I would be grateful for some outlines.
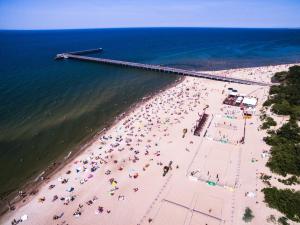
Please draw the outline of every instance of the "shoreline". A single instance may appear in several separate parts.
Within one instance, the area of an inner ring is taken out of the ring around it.
[[[180,76],[171,83],[167,85],[162,89],[153,91],[147,95],[137,100],[136,102],[129,106],[129,108],[115,117],[112,121],[107,123],[109,124],[104,124],[102,129],[91,136],[86,138],[80,143],[76,146],[72,147],[70,151],[67,156],[63,155],[58,158],[35,176],[31,178],[17,190],[15,190],[10,193],[2,200],[3,204],[0,204],[0,217],[9,211],[7,207],[7,200],[9,200],[11,205],[18,204],[26,198],[26,202],[31,199],[34,195],[38,194],[39,190],[38,189],[42,186],[58,172],[68,165],[69,163],[77,157],[90,146],[98,139],[124,118],[147,101],[153,98],[160,93],[170,88],[171,88],[184,81],[185,77]],[[21,197],[19,193],[21,191],[26,194],[26,197]]]
[[[179,77],[179,81],[175,81],[162,90],[158,90],[153,94],[148,97],[146,96],[141,99],[135,104],[129,107],[129,109],[125,112],[116,117],[113,123],[106,129],[105,128],[99,132],[97,132],[91,140],[83,146],[81,146],[80,150],[76,153],[71,155],[59,168],[59,166],[51,172],[49,176],[49,180],[67,167],[70,163],[72,161],[77,157],[82,155],[86,153],[85,151],[94,144],[100,135],[104,135],[108,132],[114,132],[110,130],[133,112],[140,109],[156,98],[161,94],[165,94],[173,88],[178,90],[183,83],[187,84],[191,84],[191,82],[198,80],[202,86],[206,88],[206,85],[211,88],[211,92],[214,93],[218,88],[225,87],[228,85],[237,87],[238,88],[245,88],[245,90],[251,90],[252,86],[245,86],[237,84],[232,84],[215,81],[210,81],[203,79],[190,79]],[[240,72],[241,70],[258,71],[262,68],[268,73],[268,67],[272,67],[273,71],[275,66],[267,66],[265,67],[253,67],[245,69],[245,68],[240,69],[240,68],[237,69],[225,70],[230,72],[232,76],[242,76]],[[27,204],[31,203],[31,202],[32,198],[36,198],[41,193],[36,193],[35,195],[31,196],[27,199],[25,204],[21,203],[17,203],[18,209]],[[47,179],[45,182],[41,182],[39,185],[41,188],[47,185]],[[212,100],[207,100],[211,107],[215,108],[214,104],[210,105]],[[284,67],[288,67],[295,64],[284,64]],[[195,167],[193,160],[192,162],[192,168]],[[254,132],[255,129],[250,130],[250,132]],[[247,73],[242,74],[247,77]],[[268,79],[268,77],[263,77],[264,79]],[[226,215],[229,213],[225,210]],[[259,74],[255,74],[252,76],[256,76]],[[257,91],[261,88],[253,90]],[[210,129],[216,129],[215,127]],[[246,134],[248,136],[248,130]],[[181,174],[181,168],[179,172]],[[250,137],[253,138],[258,138],[256,137]],[[256,109],[259,111],[259,108]],[[172,157],[176,157],[176,155]],[[32,203],[34,205],[36,203]],[[212,163],[215,164],[216,162]],[[277,66],[283,66],[282,65]],[[262,104],[262,102],[259,103]],[[227,194],[224,195],[227,196]],[[217,105],[220,103],[216,104]],[[194,141],[194,136],[193,139]],[[183,158],[182,159],[184,162]],[[212,160],[214,159],[209,159]]]
[[[13,202],[10,204],[15,204],[23,200],[23,198],[15,199],[20,197],[18,193],[20,190],[27,193],[29,196],[31,192],[35,193],[35,189],[37,189],[42,185],[44,181],[50,178],[57,172],[66,166],[63,164],[67,164],[79,155],[83,151],[87,148],[100,136],[106,133],[107,129],[108,130],[116,124],[132,111],[136,109],[146,101],[154,97],[158,94],[174,86],[183,81],[187,77],[179,76],[176,80],[165,87],[159,90],[154,91],[147,95],[137,100],[137,102],[131,105],[128,109],[121,113],[109,122],[106,124],[104,124],[102,129],[91,136],[85,138],[76,146],[74,146],[70,149],[69,156],[63,155],[58,158],[44,169],[42,170],[36,175],[28,179],[26,183],[21,185],[18,189],[13,191],[5,196],[4,200],[0,201],[0,216],[4,214],[8,211],[7,206],[5,202],[2,205],[1,201],[6,201],[8,199]],[[249,67],[239,67],[227,69],[207,70],[196,70],[199,72],[209,72],[213,74],[217,74],[226,71],[233,71],[243,69],[249,69],[262,67],[254,65]],[[298,63],[294,63],[288,64],[283,63],[275,64],[277,63],[273,63],[263,66],[263,67],[274,66],[295,65]]]

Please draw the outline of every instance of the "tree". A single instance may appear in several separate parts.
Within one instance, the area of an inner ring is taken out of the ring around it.
[[[299,119],[300,115],[300,66],[294,66],[289,68],[289,72],[283,72],[277,73],[273,76],[273,80],[280,82],[280,85],[272,86],[270,89],[270,96],[268,100],[264,104],[264,106],[268,106],[272,105],[272,111],[277,114],[284,115],[289,115]]]
[[[284,82],[282,81],[286,80],[288,73],[287,71],[281,71],[283,72],[279,72],[275,73],[275,74],[272,78],[272,82]]]
[[[265,122],[262,124],[261,128],[264,129],[268,129],[272,126],[276,126],[277,124],[275,120],[271,117],[265,117]]]
[[[288,189],[281,190],[274,187],[270,188],[265,188],[261,191],[264,192],[265,198],[265,202],[270,206],[268,207],[274,208],[278,210],[282,213],[289,219],[293,221],[300,222],[300,191],[295,191]]]
[[[266,164],[272,171],[285,176],[288,174],[295,175],[287,179],[279,181],[285,184],[290,185],[299,182],[298,177],[300,174],[300,129],[298,125],[300,118],[300,66],[294,66],[289,68],[289,72],[281,72],[274,75],[272,79],[273,82],[278,82],[281,84],[271,87],[269,93],[270,95],[268,99],[263,105],[267,107],[271,106],[271,110],[278,115],[289,115],[291,120],[276,131],[272,131],[268,132],[268,136],[264,138],[264,141],[271,146],[271,156]],[[300,191],[297,191],[289,189],[281,190],[274,187],[272,188],[265,188],[261,191],[264,192],[265,202],[272,208],[276,209],[286,216],[278,219],[278,224],[285,225],[289,225],[288,220],[289,219],[293,221],[300,222]],[[274,121],[265,121],[262,127],[268,129],[273,122]],[[274,218],[269,218],[269,221],[274,221]]]
[[[246,207],[243,217],[243,219],[246,223],[251,222],[254,217],[253,213],[252,215],[252,210],[248,207]]]
[[[286,221],[289,220],[285,217],[280,217],[278,220],[278,224],[283,225],[291,225]]]
[[[272,146],[271,149],[271,156],[268,160],[267,165],[272,171],[284,176],[286,176],[288,172],[290,174],[300,176],[300,144],[299,146],[300,140],[300,129],[296,121],[291,120],[285,124],[275,132],[269,133],[270,135],[264,139],[267,144]]]
[[[269,223],[273,223],[276,224],[276,219],[274,215],[270,215],[267,219],[268,224]]]

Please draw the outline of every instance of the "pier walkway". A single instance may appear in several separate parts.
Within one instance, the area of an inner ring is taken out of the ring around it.
[[[87,53],[92,50],[87,50],[79,52],[72,53],[65,53],[57,54],[56,59],[72,59],[91,62],[106,64],[117,65],[121,66],[141,69],[159,72],[175,74],[180,75],[196,77],[227,82],[237,83],[249,85],[270,86],[270,83],[259,82],[250,80],[234,78],[230,77],[209,74],[195,71],[176,68],[169,67],[157,65],[139,63],[123,61],[110,59],[90,57],[81,55]],[[98,49],[98,51],[102,51],[102,49]],[[91,51],[97,51],[96,49]]]

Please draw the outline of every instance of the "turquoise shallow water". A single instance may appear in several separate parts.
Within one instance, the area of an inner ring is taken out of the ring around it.
[[[170,28],[144,28],[140,29],[107,29],[85,30],[43,31],[0,31],[0,166],[0,191],[2,195],[18,188],[23,183],[61,156],[66,155],[76,146],[85,141],[103,127],[113,121],[114,117],[118,115],[142,97],[162,88],[171,83],[177,78],[173,75],[161,74],[126,68],[67,60],[57,61],[52,59],[57,53],[69,51],[100,47],[105,48],[102,57],[131,61],[151,63],[193,69],[208,70],[283,63],[300,62],[300,30],[270,29],[226,29]]]

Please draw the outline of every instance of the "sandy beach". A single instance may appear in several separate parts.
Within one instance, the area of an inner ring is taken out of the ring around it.
[[[46,224],[73,225],[80,224],[131,225],[135,224],[176,225],[216,225],[223,224],[240,225],[245,223],[242,219],[245,207],[250,207],[255,217],[251,224],[267,224],[266,218],[272,214],[280,217],[280,213],[267,207],[263,201],[264,195],[259,191],[265,186],[260,179],[260,173],[269,173],[269,169],[265,166],[268,157],[262,157],[262,152],[270,150],[263,140],[266,132],[259,129],[261,122],[259,118],[262,103],[267,99],[269,87],[243,85],[196,78],[186,77],[183,81],[158,94],[139,105],[104,134],[99,137],[79,155],[43,184],[34,196],[27,196],[24,202],[18,202],[15,210],[4,214],[0,220],[0,224],[11,225],[13,220],[25,219],[17,224],[25,225],[34,224],[41,225]],[[264,82],[270,82],[273,73],[289,69],[291,64],[217,71],[210,71],[209,73]],[[244,119],[242,110],[238,107],[224,105],[223,101],[228,96],[228,88],[233,88],[244,94],[259,99],[252,119]],[[193,135],[198,118],[205,112],[208,116],[199,136]]]

